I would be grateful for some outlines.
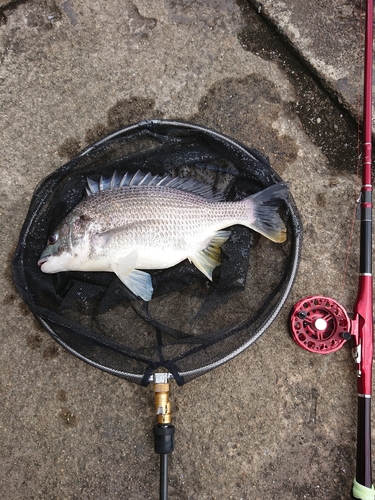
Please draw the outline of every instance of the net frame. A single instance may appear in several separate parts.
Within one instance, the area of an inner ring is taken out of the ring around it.
[[[81,161],[92,160],[95,168],[101,167],[100,161],[96,164],[95,158],[100,156],[99,152],[104,150],[117,141],[129,140],[134,136],[148,138],[152,136],[162,138],[168,136],[171,144],[185,136],[190,137],[198,136],[233,158],[238,162],[257,166],[261,178],[259,182],[264,187],[282,180],[271,167],[267,159],[255,149],[247,147],[229,137],[199,125],[171,120],[147,120],[121,129],[96,142],[85,149],[75,158],[42,181],[35,191],[25,223],[22,229],[20,238],[12,264],[13,277],[17,289],[39,322],[60,345],[77,357],[95,367],[117,376],[146,386],[153,372],[161,368],[170,371],[176,381],[180,385],[217,367],[232,359],[258,339],[267,329],[279,313],[289,294],[296,276],[301,253],[302,235],[302,224],[292,195],[287,202],[286,209],[288,224],[288,238],[290,238],[290,253],[287,267],[278,285],[277,300],[254,320],[256,326],[244,340],[232,350],[224,355],[204,361],[202,365],[187,369],[180,369],[175,361],[171,362],[167,359],[162,359],[158,362],[141,360],[145,363],[145,369],[140,373],[104,363],[95,355],[88,355],[84,348],[76,348],[69,336],[74,335],[74,321],[64,319],[64,328],[72,330],[66,338],[57,330],[57,325],[61,318],[54,312],[46,314],[46,308],[37,303],[36,292],[30,289],[27,268],[33,260],[36,262],[40,255],[38,246],[31,259],[26,257],[28,246],[35,232],[46,231],[37,220],[41,213],[48,209],[47,200],[50,196],[51,190],[58,188],[58,182],[55,176],[56,172],[69,179],[69,175]],[[86,332],[91,344],[117,350],[121,353],[122,346],[111,339],[91,331]],[[145,158],[145,170],[148,170],[146,156],[142,153]],[[70,189],[74,191],[74,177]],[[239,329],[243,330],[244,326],[240,324]],[[136,150],[133,154],[140,154]]]

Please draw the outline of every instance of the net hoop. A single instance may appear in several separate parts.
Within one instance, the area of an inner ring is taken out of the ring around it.
[[[151,361],[141,374],[106,363],[76,347],[56,330],[56,319],[54,314],[46,316],[43,307],[36,303],[34,292],[30,290],[27,270],[32,260],[38,260],[40,248],[34,252],[34,256],[26,262],[26,250],[38,224],[38,218],[46,206],[48,186],[53,186],[54,172],[42,182],[35,191],[12,264],[13,277],[17,289],[40,323],[61,346],[80,359],[101,370],[143,385],[147,385],[152,373],[161,367],[168,370],[180,385],[221,365],[232,359],[258,339],[277,317],[291,290],[296,276],[301,253],[302,237],[302,224],[293,197],[286,203],[290,230],[291,247],[288,265],[280,282],[277,301],[264,318],[257,319],[256,327],[248,338],[243,341],[230,352],[217,359],[203,363],[190,369],[180,369],[168,361],[157,363]],[[273,170],[264,156],[255,150],[247,147],[229,137],[199,125],[177,121],[165,120],[147,120],[121,129],[87,147],[76,157],[57,171],[68,177],[74,166],[81,161],[96,157],[98,151],[104,151],[114,143],[137,136],[145,136],[149,134],[162,137],[168,132],[171,138],[183,135],[191,136],[198,135],[234,157],[240,162],[256,162],[264,169],[262,182],[265,186],[282,180]],[[90,339],[94,343],[101,343],[103,338],[99,337]],[[66,327],[70,329],[70,323],[66,320]]]

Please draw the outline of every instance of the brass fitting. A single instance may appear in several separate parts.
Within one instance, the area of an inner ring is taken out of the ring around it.
[[[170,383],[168,381],[168,373],[155,373],[154,376],[154,400],[158,422],[160,424],[170,424],[172,419],[171,408],[171,404],[169,400]]]

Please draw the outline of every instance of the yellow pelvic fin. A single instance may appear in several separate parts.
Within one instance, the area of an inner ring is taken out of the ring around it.
[[[207,247],[197,253],[193,256],[189,257],[189,259],[206,277],[212,281],[212,275],[213,271],[217,266],[221,264],[221,252],[220,248],[229,237],[231,233],[230,231],[219,231],[214,234]]]

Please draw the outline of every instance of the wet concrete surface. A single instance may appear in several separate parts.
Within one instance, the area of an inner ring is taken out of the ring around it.
[[[172,384],[173,422],[176,428],[176,448],[170,458],[170,499],[347,499],[355,472],[356,382],[349,345],[326,357],[305,352],[293,343],[286,324],[291,306],[301,298],[315,293],[335,297],[350,311],[357,291],[358,235],[355,212],[360,182],[357,177],[357,105],[363,64],[359,22],[362,16],[358,2],[339,0],[317,5],[294,2],[235,2],[230,0],[146,2],[47,0],[14,2],[3,9],[1,20],[1,230],[1,382],[2,388],[1,427],[1,497],[8,499],[158,499],[158,457],[154,454],[152,429],[155,422],[152,388],[145,389],[90,367],[59,347],[38,324],[14,290],[9,266],[34,188],[38,182],[93,141],[122,126],[149,118],[178,118],[211,127],[267,154],[275,170],[288,182],[303,219],[305,234],[299,275],[285,307],[270,328],[252,347],[230,362],[180,388]]]

